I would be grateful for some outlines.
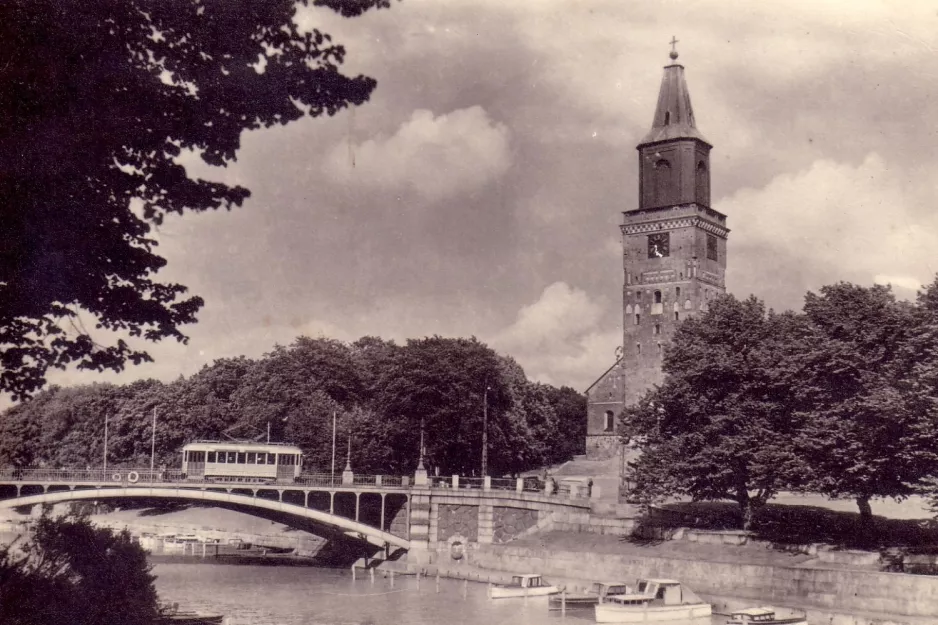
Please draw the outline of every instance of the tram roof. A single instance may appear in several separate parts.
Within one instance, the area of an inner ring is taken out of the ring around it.
[[[243,452],[292,453],[302,454],[301,449],[295,445],[287,443],[260,443],[248,441],[222,441],[200,440],[186,444],[182,449],[186,451],[214,451],[219,450]]]

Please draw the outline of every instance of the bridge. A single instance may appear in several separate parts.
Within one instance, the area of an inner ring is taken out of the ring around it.
[[[589,511],[587,493],[566,488],[554,493],[543,491],[530,480],[501,478],[433,477],[420,470],[413,476],[377,476],[355,475],[348,470],[341,475],[304,474],[292,482],[222,482],[191,478],[175,470],[153,471],[149,469],[120,468],[107,471],[96,469],[0,469],[0,508],[15,508],[67,502],[139,499],[157,499],[195,502],[235,508],[259,516],[278,515],[292,522],[301,522],[326,532],[335,532],[385,550],[389,555],[394,550],[412,551],[419,561],[429,552],[447,549],[456,541],[463,544],[505,542],[543,526],[556,511]]]

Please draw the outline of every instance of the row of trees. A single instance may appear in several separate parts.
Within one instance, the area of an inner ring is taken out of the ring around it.
[[[698,500],[730,499],[738,503],[741,527],[748,528],[754,510],[782,491],[808,492],[856,500],[863,522],[871,521],[871,497],[901,498],[931,492],[933,478],[938,475],[938,278],[912,302],[897,301],[889,286],[862,287],[842,282],[806,295],[803,312],[775,313],[754,297],[741,301],[729,295],[716,300],[707,313],[682,323],[664,357],[665,381],[623,414],[621,426],[624,439],[644,452],[629,468],[636,496],[649,502],[678,494]]]
[[[109,419],[108,463],[140,466],[150,463],[151,414],[157,411],[156,442],[157,464],[179,465],[178,450],[189,440],[265,436],[269,424],[272,441],[291,441],[302,447],[311,470],[330,470],[333,414],[337,415],[341,456],[351,436],[353,469],[358,472],[396,474],[413,472],[419,457],[420,426],[425,429],[426,461],[432,470],[465,475],[480,471],[484,409],[487,404],[489,474],[513,473],[568,459],[583,448],[585,436],[585,398],[570,387],[558,388],[528,381],[520,365],[474,339],[424,338],[401,345],[368,336],[350,344],[329,339],[300,337],[290,347],[279,346],[260,359],[236,358],[218,360],[195,375],[166,384],[151,379],[122,386],[103,384],[69,388],[53,387],[6,411],[0,423],[0,464],[23,466],[42,464],[67,467],[100,466],[102,459],[105,414]]]

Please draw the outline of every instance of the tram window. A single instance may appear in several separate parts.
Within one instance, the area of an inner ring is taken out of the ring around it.
[[[269,453],[267,454],[268,460],[268,464],[272,465],[276,464],[276,460],[275,456],[277,456],[273,453]]]
[[[216,452],[212,451],[208,451],[210,452],[207,452],[207,462],[211,463],[215,463],[216,461]]]
[[[217,457],[216,462],[219,463],[225,463],[226,461],[226,456],[225,452],[217,452]]]
[[[236,459],[237,453],[232,451],[228,451],[226,455],[227,455],[227,463],[232,464],[236,463]]]
[[[261,465],[265,465],[266,463],[266,454],[262,452],[258,452],[257,455],[257,464]]]
[[[240,464],[245,464],[246,462],[246,453],[244,452],[238,452],[237,455],[237,463]]]
[[[256,464],[257,456],[256,452],[247,452],[247,456],[246,463],[249,464]]]

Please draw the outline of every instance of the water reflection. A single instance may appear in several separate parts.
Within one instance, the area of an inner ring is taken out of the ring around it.
[[[437,593],[435,579],[396,576],[392,587],[390,580],[379,576],[373,583],[366,578],[353,582],[347,571],[297,567],[231,566],[203,564],[158,564],[153,568],[157,578],[156,585],[162,599],[178,603],[183,607],[226,614],[229,625],[499,625],[577,625],[594,622],[592,610],[569,610],[565,617],[558,611],[548,611],[547,598],[491,600],[486,596],[486,585],[442,579]],[[725,617],[660,625],[713,625],[725,623]]]

